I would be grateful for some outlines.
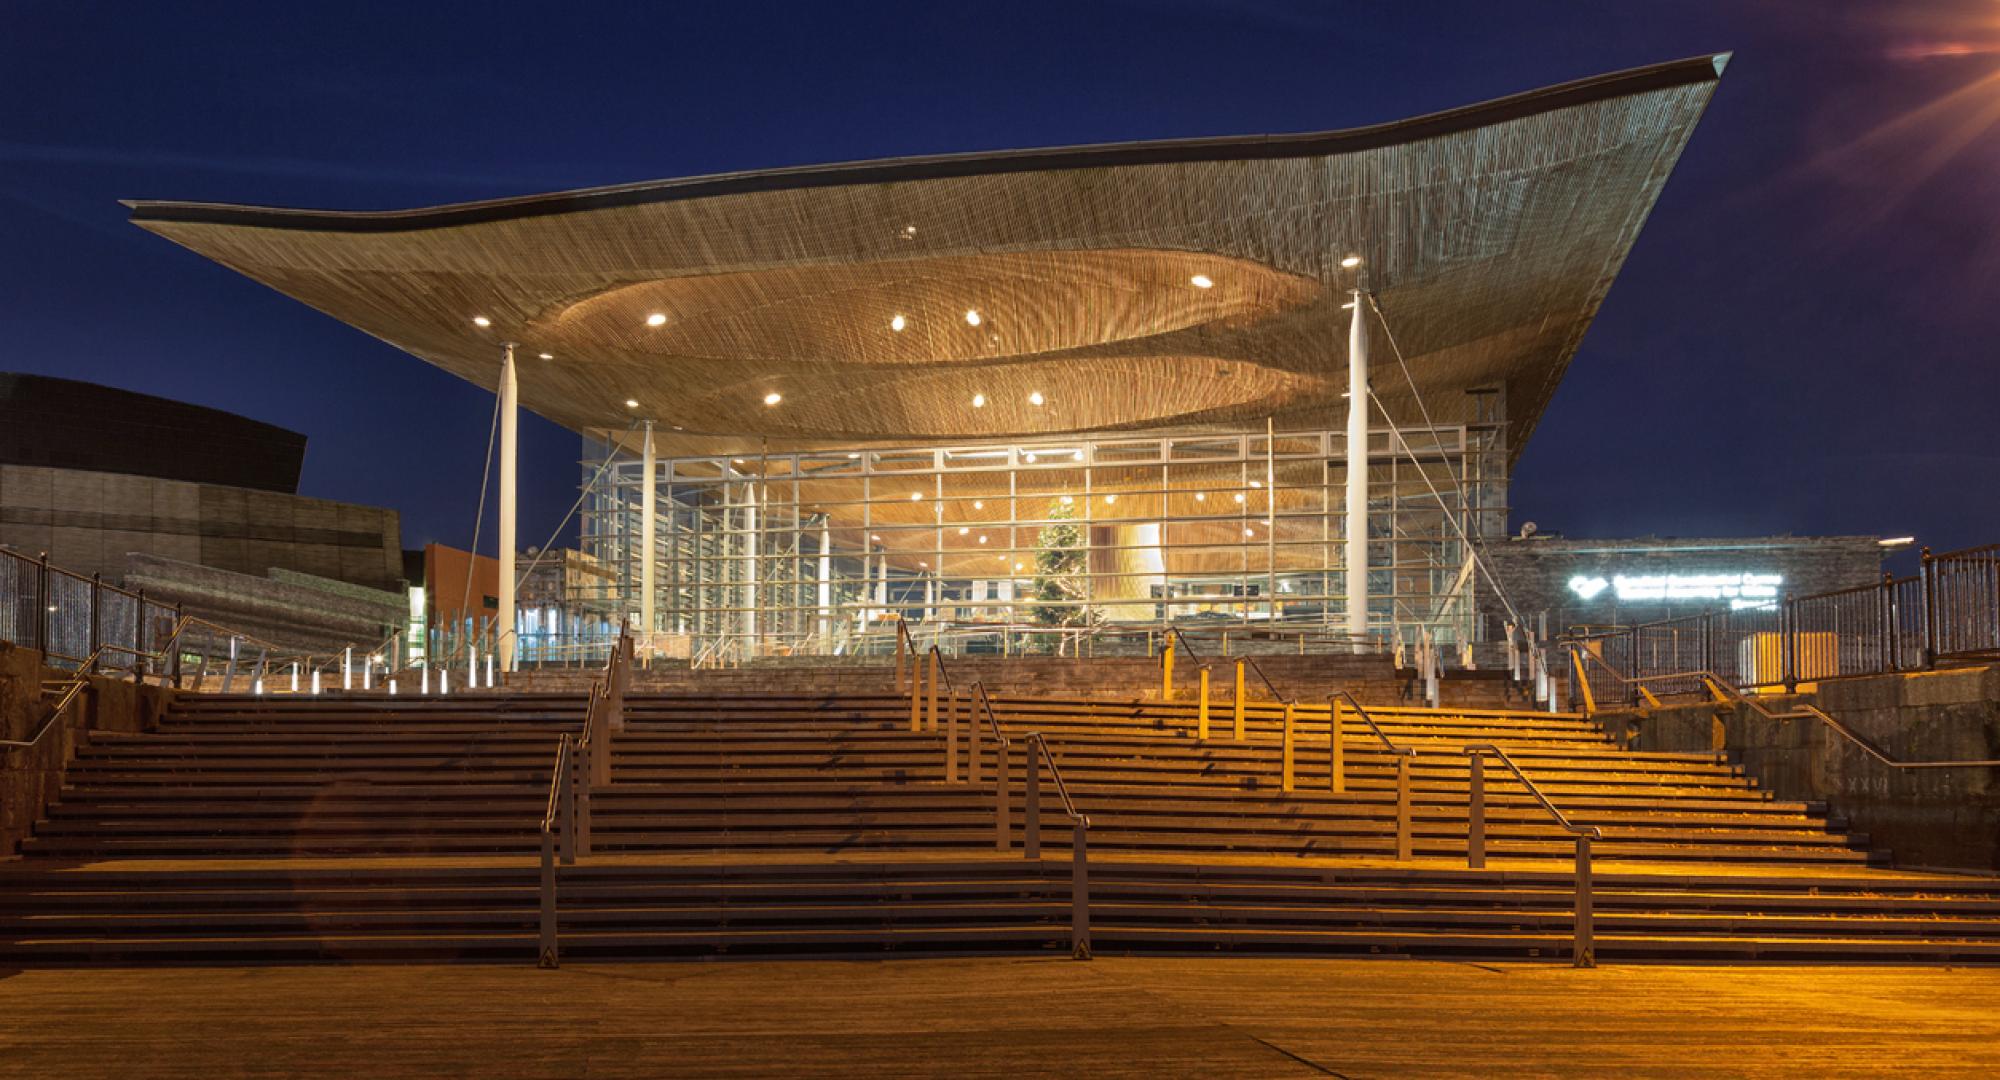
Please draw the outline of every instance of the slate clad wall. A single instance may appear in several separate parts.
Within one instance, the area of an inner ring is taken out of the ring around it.
[[[1875,537],[1784,537],[1705,539],[1652,538],[1617,540],[1534,539],[1492,542],[1484,550],[1517,610],[1530,619],[1547,610],[1552,631],[1573,625],[1624,625],[1698,613],[1711,607],[1727,609],[1727,600],[1687,600],[1620,603],[1610,587],[1589,601],[1578,596],[1568,585],[1573,576],[1600,577],[1608,582],[1618,575],[1782,574],[1781,596],[1805,596],[1879,581],[1883,551]],[[1482,590],[1488,616],[1499,618],[1500,606]]]
[[[47,552],[53,562],[80,574],[102,573],[107,581],[121,581],[129,571],[127,553],[140,553],[262,577],[274,567],[384,590],[398,590],[402,575],[399,519],[395,511],[272,492],[138,476],[0,464],[0,544],[30,555]]]
[[[0,373],[0,464],[37,466],[225,485],[291,494],[297,490],[306,442],[304,435],[226,412],[101,385],[36,375]]]

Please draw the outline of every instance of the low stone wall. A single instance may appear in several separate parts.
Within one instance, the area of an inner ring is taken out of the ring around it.
[[[1636,750],[1724,750],[1779,799],[1821,800],[1853,830],[1868,834],[1871,847],[1889,854],[1899,866],[1987,870],[2000,869],[2000,768],[1898,769],[1887,767],[1817,720],[1772,722],[1743,705],[1673,705],[1634,717]],[[2000,666],[1834,681],[1820,684],[1812,694],[1764,699],[1769,709],[1783,713],[1800,700],[1813,702],[1898,761],[2000,760]],[[1610,717],[1614,730],[1625,718]]]
[[[0,855],[12,855],[60,791],[64,771],[90,730],[140,731],[152,728],[172,697],[172,689],[130,683],[106,676],[93,678],[91,687],[65,717],[32,748],[0,748]],[[42,668],[40,653],[0,642],[0,732],[9,740],[31,739],[44,718],[39,686],[43,679],[65,678],[67,674]]]

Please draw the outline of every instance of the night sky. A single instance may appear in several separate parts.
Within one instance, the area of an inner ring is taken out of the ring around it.
[[[2000,541],[2000,234],[2000,2],[1427,2],[1417,3],[1155,0],[763,4],[104,3],[4,0],[0,19],[0,368],[91,380],[235,411],[308,434],[303,493],[401,510],[405,546],[470,540],[491,395],[128,224],[117,198],[146,197],[353,209],[404,207],[696,174],[905,155],[1178,137],[1331,129],[1387,121],[1647,63],[1733,49],[1735,61],[1519,466],[1514,517],[1574,537],[1909,533],[1940,549]],[[542,542],[576,497],[577,437],[524,417],[522,544]]]

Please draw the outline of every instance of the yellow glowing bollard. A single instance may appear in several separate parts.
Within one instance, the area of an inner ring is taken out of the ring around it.
[[[1342,734],[1347,706],[1336,698],[1332,705],[1330,713],[1331,790],[1335,793],[1344,793],[1346,789],[1344,741]]]
[[[1162,684],[1161,701],[1171,701],[1173,697],[1173,673],[1175,654],[1175,647],[1173,639],[1169,636],[1161,653]]]
[[[1234,739],[1239,742],[1246,740],[1245,689],[1245,662],[1239,659],[1236,663],[1234,701]]]
[[[913,660],[910,670],[910,728],[912,732],[921,732],[921,704],[923,679],[921,666]]]
[[[895,634],[896,644],[895,686],[897,692],[905,691],[905,669],[907,648],[902,625],[899,620]]]
[[[938,726],[938,685],[940,681],[940,663],[939,654],[934,650],[930,653],[928,697],[928,726],[930,730],[936,730]]]
[[[1281,791],[1288,793],[1294,792],[1295,787],[1295,706],[1289,702],[1284,705],[1281,768]]]
[[[1210,737],[1210,668],[1204,665],[1199,670],[1198,735],[1198,741],[1207,742]]]

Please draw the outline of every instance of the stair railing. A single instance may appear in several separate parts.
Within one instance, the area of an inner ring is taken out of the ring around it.
[[[591,794],[594,787],[608,786],[611,779],[611,739],[622,726],[623,703],[635,644],[628,628],[623,627],[601,678],[593,683],[586,696],[586,712],[580,732],[560,734],[545,814],[540,825],[540,943],[538,965],[543,968],[559,967],[557,924],[556,865],[573,866],[578,855],[588,856],[591,851]]]
[[[1958,768],[2000,768],[2000,759],[1964,759],[1908,761],[1893,757],[1831,714],[1809,702],[1798,702],[1794,708],[1783,712],[1775,711],[1713,671],[1698,670],[1632,678],[1621,675],[1587,650],[1572,650],[1573,658],[1578,655],[1596,660],[1614,679],[1632,688],[1631,696],[1642,697],[1656,708],[1663,703],[1643,684],[1667,680],[1697,681],[1716,703],[1745,705],[1765,721],[1781,723],[1804,719],[1814,719],[1857,747],[1866,755],[1887,768],[1920,770]]]
[[[25,740],[0,739],[0,746],[10,751],[31,748],[36,745],[77,700],[89,686],[90,673],[107,647],[101,646],[94,650],[57,693],[53,707],[33,734]]]
[[[1170,625],[1166,629],[1160,656],[1162,683],[1161,701],[1172,701],[1174,696],[1174,671],[1176,659],[1176,646],[1185,650],[1190,658],[1201,665],[1200,670],[1205,673],[1210,669],[1203,662],[1199,651],[1195,649],[1178,626]],[[1201,702],[1205,712],[1207,694],[1203,692]],[[1204,691],[1206,677],[1204,673]]]
[[[1240,741],[1245,740],[1245,710],[1243,673],[1246,665],[1255,670],[1270,694],[1282,707],[1280,789],[1287,795],[1296,789],[1296,762],[1297,740],[1296,724],[1297,700],[1281,693],[1253,655],[1243,655],[1238,658],[1235,709],[1236,738]]]
[[[1573,836],[1575,843],[1575,892],[1572,954],[1574,966],[1581,968],[1595,967],[1594,943],[1591,842],[1603,836],[1598,826],[1580,826],[1570,820],[1502,749],[1492,743],[1465,747],[1470,764],[1468,805],[1467,858],[1468,868],[1483,869],[1486,861],[1485,831],[1484,757],[1491,755],[1517,779],[1558,826]]]
[[[1063,810],[1070,820],[1072,829],[1071,944],[1072,959],[1087,960],[1091,955],[1087,838],[1089,819],[1076,806],[1043,734],[1033,731],[1025,736],[1029,744],[1026,765],[1024,801],[1024,858],[1031,860],[1040,860],[1040,772],[1045,765]]]
[[[566,732],[560,735],[545,813],[540,823],[539,930],[538,967],[551,970],[559,966],[559,950],[557,920],[556,869],[559,845],[561,849],[561,861],[566,865],[574,864],[575,814],[565,812],[574,792],[571,777],[572,736]]]
[[[1342,688],[1329,695],[1329,732],[1330,788],[1335,793],[1344,793],[1347,789],[1344,739],[1342,733],[1346,713],[1351,710],[1396,760],[1396,784],[1395,856],[1399,862],[1413,859],[1412,812],[1412,767],[1417,753],[1414,748],[1400,746],[1391,739],[1354,695]]]
[[[895,688],[897,693],[903,693],[906,687],[906,657],[914,670],[918,650],[904,618],[898,617],[895,621],[896,651],[895,678]]]

